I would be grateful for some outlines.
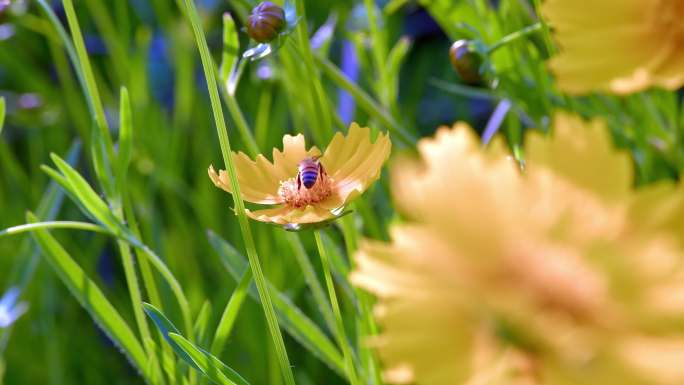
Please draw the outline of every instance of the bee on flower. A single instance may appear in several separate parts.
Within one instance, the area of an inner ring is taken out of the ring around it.
[[[323,154],[317,147],[306,148],[304,136],[300,134],[295,136],[287,135],[283,136],[283,150],[273,149],[273,161],[268,160],[262,155],[258,155],[254,161],[243,153],[233,154],[239,183],[244,200],[255,204],[277,205],[273,208],[252,211],[247,210],[247,214],[254,220],[281,225],[321,223],[336,218],[345,206],[364,191],[379,177],[382,166],[389,156],[392,144],[387,134],[380,133],[373,143],[370,129],[361,127],[353,122],[346,136],[337,132]],[[232,194],[226,170],[217,171],[210,165],[209,176],[216,186]]]
[[[392,169],[392,189],[396,204],[407,219],[391,227],[391,242],[365,241],[356,257],[357,267],[350,280],[378,297],[376,314],[384,332],[372,341],[385,365],[385,378],[389,383],[427,385],[482,384],[608,384],[619,377],[621,385],[683,384],[684,339],[679,335],[684,314],[684,242],[684,194],[681,188],[669,183],[633,190],[633,166],[628,154],[613,149],[610,135],[603,122],[587,122],[561,113],[555,117],[553,138],[532,134],[525,139],[526,168],[523,172],[508,160],[504,145],[495,141],[484,151],[472,129],[463,124],[440,129],[434,138],[421,140],[418,145],[421,161],[403,160]]]

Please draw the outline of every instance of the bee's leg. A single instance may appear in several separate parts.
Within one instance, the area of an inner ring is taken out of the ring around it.
[[[318,165],[318,169],[319,175],[323,176],[327,176],[327,173],[326,173],[324,168],[322,164],[322,163],[319,162]]]
[[[297,190],[299,191],[301,188],[301,175],[299,172],[296,177],[297,185]]]

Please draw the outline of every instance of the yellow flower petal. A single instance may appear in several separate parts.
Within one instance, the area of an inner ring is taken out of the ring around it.
[[[345,205],[364,191],[374,181],[379,178],[382,165],[390,155],[391,143],[388,134],[379,134],[375,143],[371,142],[370,129],[360,127],[354,122],[345,136],[337,132],[323,157],[316,147],[306,150],[304,135],[284,136],[282,152],[274,148],[272,163],[260,154],[254,161],[243,153],[233,154],[239,183],[244,200],[260,204],[283,204],[275,208],[253,211],[248,211],[249,216],[260,221],[281,224],[312,224],[336,218]],[[301,161],[307,158],[318,158],[329,178],[318,179],[314,187],[307,190],[301,190],[295,179]],[[228,192],[232,190],[226,173],[223,169],[218,173],[210,166],[209,176],[216,186]]]
[[[653,383],[673,385],[684,383],[684,367],[681,362],[684,362],[684,341],[681,337],[677,338],[647,337],[649,336],[634,336],[621,343],[621,354],[624,359],[629,362],[636,368],[642,372],[646,378],[650,378]]]
[[[573,93],[584,93],[598,90],[622,93],[639,91],[655,84],[675,89],[682,85],[684,70],[676,66],[684,57],[681,44],[683,31],[679,26],[684,13],[680,0],[669,0],[646,2],[639,0],[549,0],[544,3],[542,12],[552,27],[560,47],[560,54],[551,60],[551,68],[556,73],[561,90]]]
[[[275,208],[265,209],[253,211],[245,210],[248,216],[258,221],[283,225],[290,224],[306,224],[322,222],[336,217],[331,211],[321,207],[309,205],[304,208],[295,208],[283,205]]]
[[[586,123],[577,117],[560,113],[555,116],[554,129],[551,140],[538,133],[527,135],[525,144],[526,154],[526,167],[529,173],[540,167],[547,168],[582,187],[595,193],[609,201],[620,200],[625,198],[633,183],[633,168],[628,153],[615,150],[609,132],[603,123],[596,121]]]
[[[344,204],[356,196],[353,192],[361,193],[371,184],[379,178],[382,166],[389,156],[391,149],[391,142],[388,134],[379,134],[375,142],[371,143],[371,133],[368,127],[361,128],[357,123],[352,123],[346,136],[337,133],[327,148],[320,160],[329,176],[334,180],[336,192]]]
[[[298,171],[297,166],[302,159],[320,155],[320,151],[315,146],[306,151],[305,138],[301,133],[295,136],[285,135],[283,139],[283,150],[273,149],[273,162],[268,161],[263,155],[259,154],[255,160],[250,159],[247,155],[241,152],[232,154],[236,169],[241,192],[245,201],[261,204],[274,204],[281,203],[282,199],[277,194],[280,182],[296,176]],[[224,169],[217,174],[211,166],[208,174],[216,186],[230,193],[231,189],[228,176]]]
[[[684,253],[684,199],[679,188],[669,185],[634,191],[631,183],[632,165],[627,156],[614,150],[605,127],[597,123],[584,123],[578,118],[558,115],[553,137],[531,137],[526,140],[526,170],[522,173],[500,148],[482,150],[472,130],[464,125],[439,130],[435,139],[423,139],[418,145],[422,162],[405,160],[392,169],[393,194],[408,223],[392,226],[390,243],[368,242],[361,245],[351,282],[378,295],[376,313],[383,333],[370,342],[378,349],[388,380],[426,385],[447,385],[483,382],[564,384],[607,384],[618,378],[626,385],[681,384],[683,371],[677,365],[684,355],[681,345],[621,346],[631,336],[658,332],[663,341],[672,341],[684,316]],[[483,360],[476,359],[481,352],[477,337],[482,333],[491,340],[493,349],[520,351],[520,358],[510,361],[485,354]],[[659,348],[667,354],[664,372],[657,375]],[[504,362],[523,376],[504,376]],[[475,360],[485,365],[470,365]]]

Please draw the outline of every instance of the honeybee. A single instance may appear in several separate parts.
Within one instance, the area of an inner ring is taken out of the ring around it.
[[[297,184],[298,191],[303,186],[307,189],[311,189],[316,183],[320,179],[326,176],[326,173],[318,157],[308,157],[302,160],[298,165]]]

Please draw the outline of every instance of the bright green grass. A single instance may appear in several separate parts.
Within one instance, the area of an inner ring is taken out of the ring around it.
[[[321,231],[293,233],[246,220],[243,203],[215,188],[205,174],[209,164],[231,170],[229,150],[269,154],[286,133],[304,133],[309,143],[324,147],[335,132],[347,130],[336,110],[339,89],[347,91],[356,102],[355,120],[378,131],[390,131],[396,153],[412,153],[417,139],[431,134],[437,126],[462,119],[483,127],[471,100],[509,101],[513,104],[500,129],[517,157],[525,124],[547,132],[552,111],[560,109],[607,119],[617,144],[634,153],[638,185],[676,176],[684,167],[681,102],[676,93],[654,90],[625,97],[602,95],[571,98],[558,92],[543,60],[556,50],[545,26],[534,17],[538,1],[501,0],[495,10],[484,0],[419,0],[448,36],[413,41],[403,36],[413,7],[407,0],[323,2],[296,0],[301,21],[278,52],[264,60],[275,76],[265,81],[255,75],[260,63],[238,63],[239,54],[251,44],[240,29],[253,2],[246,0],[222,2],[213,10],[197,9],[193,0],[136,2],[62,1],[64,14],[55,13],[47,0],[35,0],[24,13],[7,16],[17,34],[0,44],[0,227],[0,265],[0,291],[13,284],[24,288],[32,309],[10,330],[0,331],[0,383],[13,384],[205,384],[210,380],[220,384],[380,384],[380,364],[363,340],[377,333],[370,296],[353,288],[346,278],[354,262],[350,258],[362,237],[386,239],[388,224],[396,219],[385,175],[353,205],[354,212]],[[449,64],[447,52],[451,41],[471,37],[487,52],[488,77],[498,79],[497,88],[475,88],[461,84]],[[360,68],[358,81],[349,80],[340,69],[340,46],[347,39],[355,48]],[[338,24],[330,41],[315,49],[309,39],[333,12]],[[38,93],[43,104],[35,109],[16,108],[19,94]],[[96,35],[108,54],[86,51]],[[166,74],[159,65],[161,51],[173,71]],[[162,90],[175,100],[172,106],[158,98]]]

